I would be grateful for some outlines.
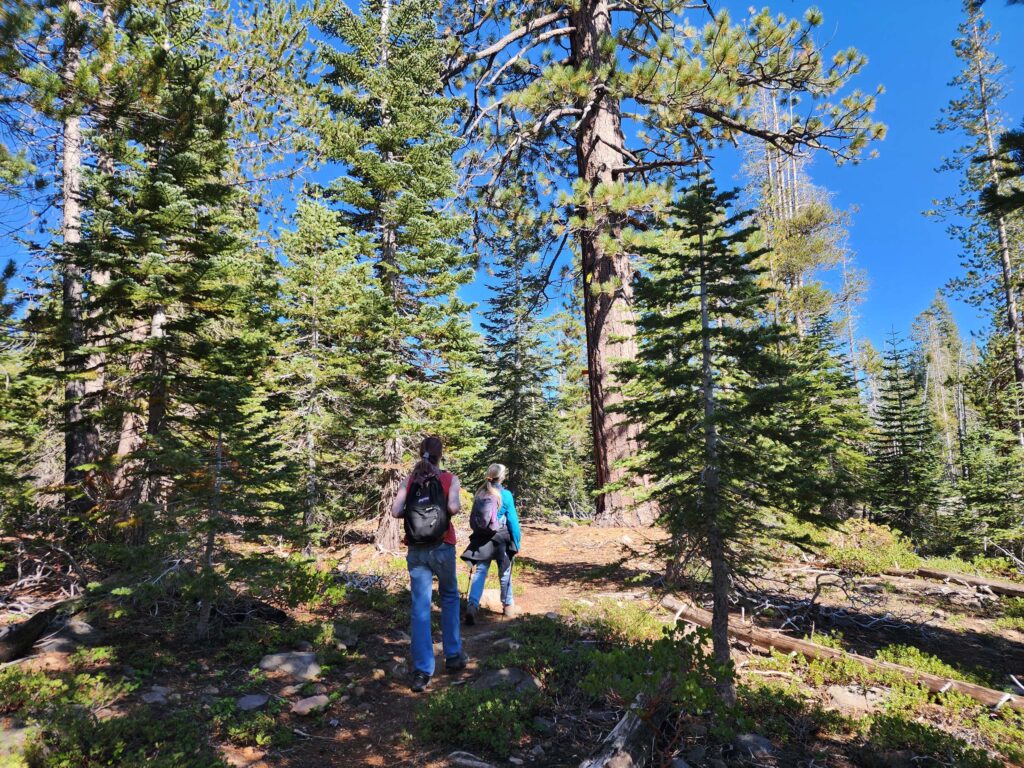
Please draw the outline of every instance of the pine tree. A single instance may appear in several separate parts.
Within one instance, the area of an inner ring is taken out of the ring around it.
[[[761,274],[755,263],[765,255],[749,245],[755,229],[744,225],[750,214],[731,212],[733,194],[717,192],[710,182],[701,180],[683,194],[658,242],[645,250],[646,266],[636,285],[640,350],[635,362],[622,363],[627,415],[642,425],[642,449],[631,466],[651,480],[651,494],[658,503],[664,523],[686,550],[695,547],[712,565],[714,659],[725,667],[731,658],[728,634],[730,580],[733,573],[751,564],[756,535],[763,530],[765,514],[775,510],[806,517],[819,511],[825,475],[815,469],[838,453],[835,447],[821,439],[828,428],[811,418],[794,420],[809,387],[806,375],[779,350],[791,339],[786,329],[764,320],[771,296],[759,284]],[[727,702],[735,698],[731,682],[723,677],[720,688]],[[820,386],[817,397],[826,398],[830,391]]]
[[[1018,216],[986,212],[981,199],[986,189],[1000,187],[999,164],[996,155],[996,143],[1002,130],[1002,121],[998,110],[1005,93],[1002,81],[1003,65],[992,51],[997,40],[984,16],[981,4],[964,0],[965,20],[960,24],[953,45],[957,58],[963,63],[963,69],[949,84],[959,92],[945,109],[935,129],[942,133],[955,132],[964,136],[967,142],[944,162],[939,171],[958,173],[960,180],[958,195],[937,202],[936,214],[951,221],[947,229],[961,244],[965,275],[952,281],[952,287],[970,303],[986,307],[1001,319],[1007,338],[1008,363],[1013,369],[1012,398],[1019,400],[1024,392],[1024,334],[1020,312],[1021,290],[1019,277],[1024,230]],[[1024,446],[1024,421],[1014,427]]]
[[[315,199],[302,199],[295,214],[295,229],[282,235],[282,249],[287,261],[282,278],[279,312],[283,323],[283,340],[277,355],[274,377],[286,395],[285,416],[279,425],[279,434],[299,471],[295,500],[302,513],[307,549],[324,530],[374,509],[374,499],[368,492],[377,479],[369,460],[372,455],[366,443],[374,438],[376,400],[367,384],[383,380],[387,360],[382,353],[382,330],[368,321],[383,312],[380,294],[364,289],[373,282],[372,267],[366,263],[358,263],[350,232],[341,227],[339,214]]]
[[[807,459],[800,473],[805,486],[803,496],[816,499],[821,511],[828,511],[835,520],[848,516],[865,497],[868,489],[866,478],[869,460],[868,451],[871,422],[860,396],[852,363],[841,351],[841,343],[837,337],[835,323],[827,316],[820,316],[810,322],[805,333],[794,348],[792,361],[795,367],[791,379],[794,394],[788,415],[782,417],[790,423],[792,429],[806,441],[806,446],[794,446]]]
[[[888,340],[883,356],[884,360],[872,450],[873,483],[872,506],[875,518],[918,540],[922,539],[930,524],[937,520],[940,489],[940,456],[934,430],[915,378],[911,362],[894,331]]]
[[[438,5],[432,0],[365,2],[359,15],[342,5],[323,22],[323,32],[340,40],[344,48],[322,45],[319,52],[328,66],[323,97],[334,121],[319,126],[324,156],[343,167],[343,175],[320,191],[325,203],[339,210],[341,223],[351,231],[358,258],[373,265],[374,281],[367,289],[379,292],[382,307],[374,321],[379,325],[389,364],[382,381],[375,383],[379,420],[376,426],[380,449],[373,463],[380,467],[377,546],[393,550],[399,544],[399,527],[388,508],[417,443],[424,433],[438,434],[445,440],[447,459],[455,464],[479,453],[479,426],[486,413],[481,397],[480,348],[468,320],[469,307],[455,292],[472,278],[471,257],[454,242],[468,223],[449,209],[456,179],[453,158],[461,143],[451,130],[454,102],[440,95],[440,75],[444,44],[435,25]]]
[[[538,225],[532,207],[518,185],[499,192],[503,214],[489,240],[498,248],[491,253],[496,262],[483,322],[485,367],[489,376],[487,395],[491,408],[487,423],[487,440],[481,465],[498,462],[508,467],[508,485],[521,501],[524,511],[535,512],[550,505],[550,490],[543,481],[548,463],[552,456],[553,410],[547,394],[553,365],[545,336],[547,330],[540,314],[544,300],[543,285],[531,268],[537,255]]]
[[[15,264],[9,261],[0,275],[0,527],[9,531],[24,530],[22,516],[28,512],[33,501],[31,497],[33,464],[42,443],[46,422],[44,409],[50,401],[44,380],[30,372],[30,357],[27,351],[31,341],[16,316],[20,308],[20,303],[10,290],[10,284],[16,274]]]
[[[998,179],[996,183],[990,182],[982,193],[983,211],[990,216],[1014,217],[1024,210],[1024,127],[1016,130],[1008,131],[1000,137],[996,156]]]
[[[865,60],[850,48],[829,61],[812,39],[822,15],[809,10],[803,23],[762,11],[738,24],[723,10],[705,24],[707,8],[673,0],[652,3],[617,5],[605,0],[542,3],[492,0],[486,3],[455,1],[446,17],[457,48],[449,58],[447,79],[454,88],[472,93],[463,121],[478,150],[470,158],[469,178],[481,182],[480,205],[490,206],[489,188],[529,174],[537,179],[530,198],[561,213],[580,255],[597,487],[597,520],[604,525],[649,525],[656,513],[650,505],[637,505],[626,487],[622,460],[633,452],[639,427],[626,423],[616,404],[621,396],[611,371],[615,362],[635,355],[632,315],[633,242],[635,223],[666,204],[668,191],[683,170],[703,158],[707,144],[752,134],[792,153],[803,147],[820,149],[841,159],[856,156],[883,128],[870,119],[875,97],[855,92],[832,104],[827,100],[855,76]],[[799,116],[772,133],[759,125],[751,105],[757,92],[782,90],[815,95]],[[561,250],[564,232],[555,227],[544,251],[549,257]],[[629,104],[643,130],[623,130],[623,104]],[[553,179],[561,179],[573,195],[557,196],[544,192]]]

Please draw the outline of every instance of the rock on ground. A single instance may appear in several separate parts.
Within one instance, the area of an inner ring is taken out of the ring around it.
[[[0,764],[6,765],[4,758],[20,755],[24,749],[32,730],[30,727],[17,725],[7,728],[0,727]],[[20,762],[15,761],[12,765],[20,765]]]
[[[359,639],[358,632],[350,625],[343,622],[336,622],[334,625],[334,636],[337,641],[342,644],[348,649],[352,649],[357,646]]]
[[[317,662],[315,653],[309,652],[283,652],[285,653],[269,654],[260,659],[259,669],[266,671],[278,671],[283,672],[295,679],[307,681],[314,680],[319,676],[321,669]]]
[[[746,757],[763,757],[771,755],[773,751],[773,746],[770,740],[757,734],[748,733],[737,736],[734,741],[734,745],[741,754]]]
[[[480,602],[480,607],[490,611],[501,613],[503,610],[503,606],[500,597],[500,590],[495,588],[488,588],[483,591]]]
[[[540,680],[524,670],[517,668],[507,668],[489,672],[474,681],[472,686],[478,689],[491,689],[504,686],[513,688],[517,693],[532,692],[540,692],[543,687]]]
[[[166,704],[169,689],[163,686],[159,686],[153,685],[148,692],[143,693],[141,697],[143,702],[147,704]]]
[[[329,698],[325,695],[321,694],[302,699],[294,703],[291,709],[291,713],[301,716],[306,716],[325,708],[329,703]]]
[[[884,694],[876,689],[862,689],[856,686],[847,686],[831,685],[826,690],[831,706],[844,712],[855,715],[861,715],[870,713],[876,710],[884,701]]]
[[[449,765],[460,768],[495,768],[492,764],[486,762],[469,753],[461,751],[449,753],[448,758]]]
[[[270,697],[266,694],[248,694],[237,699],[235,703],[237,708],[242,711],[254,711],[260,709],[266,705]]]

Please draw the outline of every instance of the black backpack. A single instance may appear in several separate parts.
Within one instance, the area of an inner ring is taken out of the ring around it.
[[[449,515],[446,495],[439,477],[435,475],[420,482],[410,482],[405,506],[404,525],[408,543],[419,545],[436,544],[442,541],[449,527]]]

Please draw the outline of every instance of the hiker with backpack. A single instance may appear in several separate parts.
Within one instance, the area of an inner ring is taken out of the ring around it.
[[[437,578],[441,612],[442,641],[446,671],[455,672],[466,668],[468,658],[462,650],[455,552],[456,534],[450,518],[460,511],[460,482],[456,476],[440,469],[443,446],[439,437],[431,436],[424,440],[420,449],[421,456],[409,477],[400,487],[391,510],[392,517],[404,519],[405,538],[411,595],[411,650],[414,670],[410,687],[415,692],[421,692],[428,686],[435,670],[435,661],[431,628],[431,603],[433,578]]]
[[[480,601],[492,562],[496,563],[499,575],[500,593],[504,616],[511,617],[515,615],[515,608],[511,582],[512,558],[520,549],[521,533],[513,496],[503,485],[507,472],[506,466],[499,464],[493,464],[488,468],[485,480],[475,493],[470,519],[472,531],[468,546],[460,557],[474,568],[471,578],[465,620],[467,624],[475,624],[479,610]]]

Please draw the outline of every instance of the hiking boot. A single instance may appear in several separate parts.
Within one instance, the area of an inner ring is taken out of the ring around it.
[[[479,609],[479,605],[469,604],[465,610],[464,621],[466,625],[475,625],[477,621],[477,616]]]
[[[418,670],[414,672],[410,686],[410,689],[414,692],[422,692],[427,688],[431,680],[431,676],[422,671]]]
[[[445,659],[445,668],[447,672],[457,672],[466,668],[468,661],[468,656],[463,651],[457,656],[451,657]]]
[[[507,618],[515,618],[518,614],[514,604],[503,605],[503,616]]]

